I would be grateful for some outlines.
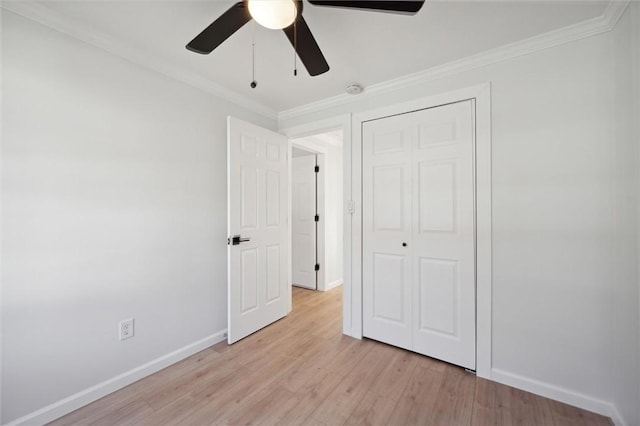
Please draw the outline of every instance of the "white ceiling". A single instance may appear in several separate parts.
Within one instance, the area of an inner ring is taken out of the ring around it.
[[[49,1],[38,4],[101,35],[117,41],[171,66],[199,76],[275,111],[286,110],[343,93],[346,86],[354,81],[366,86],[397,78],[547,32],[600,16],[607,5],[607,1],[523,1],[519,0],[487,1],[428,1],[416,16],[408,16],[314,6],[305,2],[303,13],[331,68],[328,73],[311,78],[300,63],[297,77],[293,76],[294,52],[282,31],[271,31],[250,22],[209,55],[199,55],[186,50],[184,45],[232,5],[232,1],[193,1],[185,0],[163,1],[86,1]],[[253,39],[256,44],[256,89],[252,89],[251,46]]]

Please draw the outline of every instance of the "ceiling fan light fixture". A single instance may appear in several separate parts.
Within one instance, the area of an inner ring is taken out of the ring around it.
[[[248,0],[248,8],[252,18],[261,25],[269,29],[279,30],[289,27],[296,19],[298,12],[294,0]]]

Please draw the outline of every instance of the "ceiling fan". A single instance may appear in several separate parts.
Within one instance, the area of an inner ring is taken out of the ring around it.
[[[329,66],[302,14],[303,4],[301,0],[244,0],[236,3],[187,44],[186,48],[191,51],[202,54],[209,54],[217,47],[248,22],[253,19],[266,28],[283,30],[304,65],[311,76],[319,75],[329,70]],[[313,5],[365,10],[412,15],[416,14],[422,7],[425,0],[307,0]]]

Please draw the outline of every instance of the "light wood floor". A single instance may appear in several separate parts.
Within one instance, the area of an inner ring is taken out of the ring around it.
[[[315,425],[368,424],[393,425],[555,425],[610,425],[608,418],[509,387],[475,377],[454,366],[370,340],[358,340],[341,335],[341,287],[325,293],[294,288],[294,310],[288,317],[231,346],[221,343],[103,398],[52,423],[56,425],[84,424],[107,425],[123,424],[172,425],[252,424],[257,425]]]

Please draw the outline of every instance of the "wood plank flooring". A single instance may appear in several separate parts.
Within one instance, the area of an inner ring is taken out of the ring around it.
[[[294,288],[292,314],[232,346],[220,343],[57,420],[51,425],[250,425],[441,425],[445,426],[472,425],[610,426],[608,418],[493,382],[477,378],[458,367],[367,339],[358,340],[342,335],[342,287],[323,293]]]

